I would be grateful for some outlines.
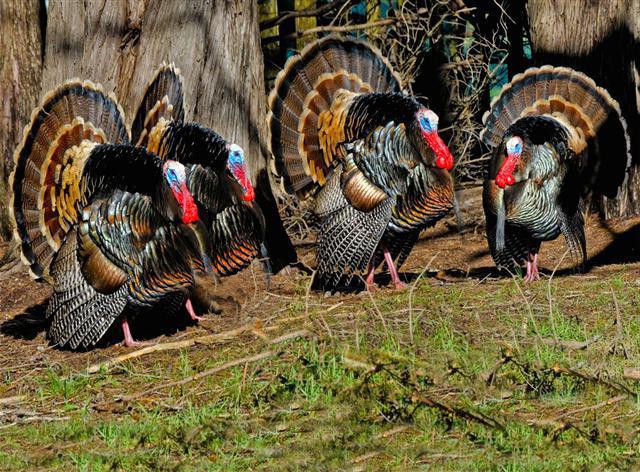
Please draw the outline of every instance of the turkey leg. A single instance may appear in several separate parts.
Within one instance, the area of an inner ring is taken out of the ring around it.
[[[121,325],[124,335],[124,340],[123,342],[126,347],[135,347],[150,344],[147,342],[143,342],[135,341],[132,335],[130,327],[127,319],[125,315],[122,319]]]
[[[392,281],[394,284],[396,289],[401,289],[406,288],[406,284],[401,281],[399,277],[392,258],[390,253],[385,246],[383,250],[384,252],[384,257],[391,276]]]
[[[367,288],[373,288],[374,286],[374,276],[375,270],[374,259],[373,256],[369,264],[366,280],[365,281]]]
[[[185,304],[186,309],[191,319],[195,321],[201,321],[205,319],[204,317],[201,317],[196,314],[194,309],[193,308],[190,298],[188,298]]]
[[[532,282],[540,279],[537,263],[538,263],[538,254],[537,253],[533,254],[529,254],[526,264],[527,269],[527,273],[523,280],[526,282]]]

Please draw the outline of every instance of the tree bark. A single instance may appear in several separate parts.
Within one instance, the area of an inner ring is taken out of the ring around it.
[[[638,69],[640,65],[640,0],[528,0],[528,10],[534,62],[538,64],[566,65],[585,72],[610,93],[620,103],[623,114],[627,121],[632,141],[633,164],[627,179],[621,188],[616,199],[603,199],[599,206],[604,218],[640,214],[640,123],[638,89]]]
[[[43,30],[41,4],[39,0],[5,0],[0,2],[0,238],[10,238],[10,228],[7,209],[8,199],[8,178],[13,166],[13,154],[15,148],[21,140],[23,131],[39,98],[42,66],[42,36]]]
[[[173,62],[181,69],[185,82],[186,118],[211,128],[226,139],[243,147],[247,157],[259,204],[265,214],[267,225],[266,241],[275,271],[296,260],[295,252],[283,227],[270,186],[266,157],[266,100],[264,90],[263,65],[256,3],[252,0],[192,0],[188,2],[169,0],[86,0],[82,1],[50,0],[43,89],[49,89],[69,78],[77,76],[101,83],[107,91],[114,91],[120,99],[130,122],[151,76],[162,61]]]

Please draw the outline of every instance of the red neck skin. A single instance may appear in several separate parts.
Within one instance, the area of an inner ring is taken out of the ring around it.
[[[191,193],[188,189],[186,183],[181,184],[180,192],[175,194],[176,198],[181,205],[183,214],[182,219],[182,223],[189,224],[194,222],[199,219],[198,210],[193,197]]]
[[[504,188],[508,185],[513,185],[515,181],[513,174],[520,155],[514,154],[508,154],[507,157],[500,168],[496,176],[495,181],[499,188]]]
[[[422,132],[422,136],[436,155],[436,166],[441,169],[452,170],[454,163],[454,159],[444,141],[441,139],[436,131],[430,132]]]
[[[255,198],[255,192],[250,180],[247,176],[244,166],[240,165],[232,165],[230,170],[243,189],[242,199],[248,202],[252,202]]]
[[[245,177],[242,181],[241,179],[241,184],[244,190],[243,198],[245,201],[250,202],[254,201],[255,197],[255,192],[253,187],[251,183],[248,178]]]

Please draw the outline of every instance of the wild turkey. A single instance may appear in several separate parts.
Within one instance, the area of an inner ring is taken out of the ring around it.
[[[206,263],[206,244],[193,197],[187,188],[184,165],[173,161],[164,161],[147,151],[131,146],[121,110],[112,96],[108,96],[92,83],[72,80],[47,94],[41,106],[35,110],[15,154],[15,168],[11,178],[11,214],[23,260],[34,278],[52,284],[54,292],[45,312],[52,320],[48,334],[53,343],[63,346],[87,348],[96,344],[120,316],[126,345],[134,345],[125,312],[177,299],[186,299],[187,310],[194,315],[188,295],[193,279],[193,268],[204,271]]]
[[[481,137],[485,144],[494,149],[483,190],[483,202],[487,223],[488,242],[493,259],[499,267],[511,269],[526,262],[526,282],[538,279],[538,253],[542,241],[554,240],[562,233],[572,254],[581,266],[587,257],[583,215],[584,199],[590,192],[614,198],[630,163],[629,139],[619,105],[609,94],[583,73],[564,67],[542,66],[517,75],[503,89],[483,118],[484,126]],[[606,132],[609,138],[607,147],[598,146],[597,137]]]
[[[401,92],[401,80],[379,50],[362,41],[336,37],[327,37],[309,44],[299,55],[291,57],[277,77],[269,98],[269,121],[274,172],[281,177],[285,191],[301,199],[314,198],[314,210],[320,221],[317,255],[318,264],[314,283],[317,289],[330,290],[348,286],[354,276],[364,273],[368,265],[367,284],[372,284],[375,269],[384,258],[396,288],[403,286],[395,269],[401,266],[414,246],[421,230],[434,224],[452,209],[453,187],[450,172],[454,164],[451,154],[438,134],[438,116],[417,99]]]
[[[235,144],[229,144],[214,131],[194,123],[185,123],[183,80],[179,70],[172,64],[168,65],[163,63],[147,87],[132,125],[133,142],[148,149],[163,158],[179,161],[189,169],[188,184],[197,204],[200,216],[208,230],[209,236],[210,257],[214,271],[221,276],[232,275],[247,267],[256,256],[262,255],[265,271],[269,273],[268,260],[264,243],[264,219],[261,210],[254,201],[255,194],[246,169],[243,149]]]

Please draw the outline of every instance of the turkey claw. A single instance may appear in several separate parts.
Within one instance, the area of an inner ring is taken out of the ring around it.
[[[147,346],[148,346],[154,343],[147,341],[140,341],[124,339],[121,344],[125,347],[128,348],[135,348]]]
[[[186,309],[190,317],[193,321],[202,321],[206,318],[197,315],[194,310],[193,307],[192,303],[190,299],[188,299],[185,304]]]

